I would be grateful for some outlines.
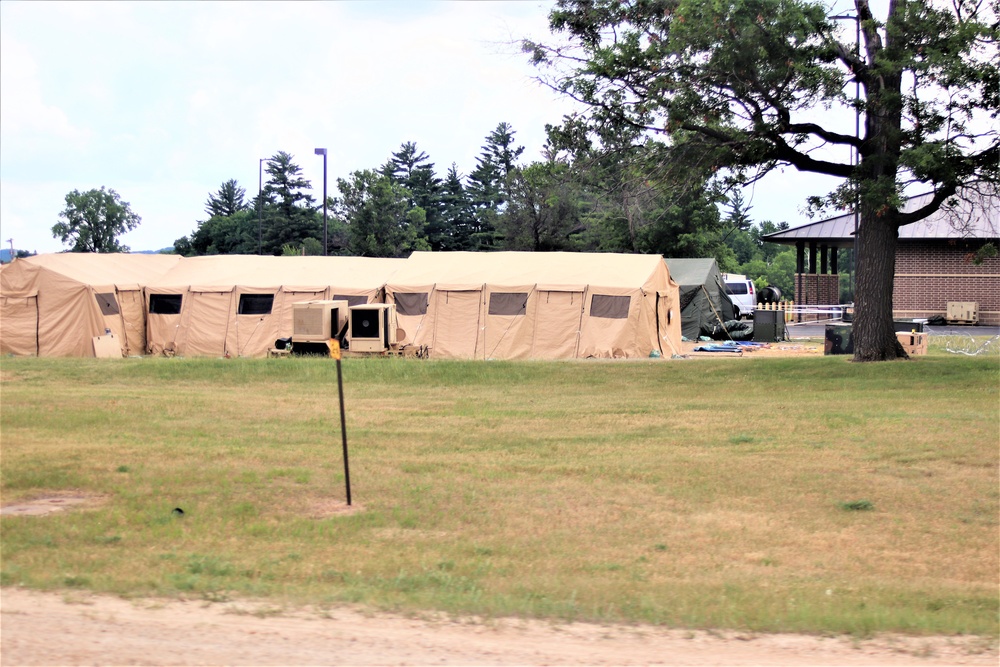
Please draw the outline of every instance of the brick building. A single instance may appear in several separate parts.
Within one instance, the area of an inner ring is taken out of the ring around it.
[[[976,258],[976,254],[988,243],[1000,249],[1000,200],[993,198],[977,198],[974,205],[963,200],[955,211],[940,211],[919,222],[900,228],[896,257],[893,296],[893,314],[896,319],[923,318],[946,314],[948,302],[974,302],[978,304],[979,321],[984,324],[1000,324],[1000,256]],[[855,216],[851,213],[764,236],[764,240],[797,247],[794,302],[803,306],[815,305],[819,307],[837,304],[839,291],[837,249],[854,247]],[[914,210],[925,204],[931,198],[929,194],[910,198],[905,210]]]

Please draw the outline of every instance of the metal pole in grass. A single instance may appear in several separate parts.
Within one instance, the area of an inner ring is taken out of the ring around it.
[[[349,470],[348,449],[346,431],[346,424],[344,398],[342,378],[341,361],[342,354],[340,344],[337,339],[331,339],[329,343],[330,355],[336,360],[340,414],[342,438],[342,443],[346,493],[346,502],[349,507],[352,503],[351,496]]]

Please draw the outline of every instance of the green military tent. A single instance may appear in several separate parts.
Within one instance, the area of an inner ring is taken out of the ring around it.
[[[735,311],[732,302],[727,294],[715,258],[666,258],[666,262],[672,279],[679,285],[679,298],[682,334],[686,339],[697,340],[700,335],[711,335],[712,329],[726,321],[735,319]]]

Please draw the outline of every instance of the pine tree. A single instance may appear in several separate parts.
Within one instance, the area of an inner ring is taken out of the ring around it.
[[[418,151],[415,143],[406,141],[383,168],[383,172],[409,192],[409,204],[411,208],[416,207],[423,209],[425,216],[425,224],[420,234],[426,237],[432,250],[442,250],[447,244],[447,238],[450,232],[442,220],[441,180],[435,176],[434,167],[426,153]]]
[[[499,243],[498,222],[509,196],[509,178],[517,167],[517,161],[525,147],[516,147],[514,141],[515,132],[508,123],[502,122],[487,137],[477,162],[477,167],[469,176],[468,192],[477,215],[477,228],[472,235],[476,249],[487,249],[495,246]]]
[[[433,249],[452,251],[464,251],[473,250],[475,246],[473,235],[477,228],[477,222],[472,202],[454,163],[453,162],[441,187],[442,215],[442,227],[447,229],[448,233],[439,240],[440,247]]]
[[[311,182],[301,176],[301,168],[293,162],[290,154],[280,151],[266,161],[266,172],[269,178],[263,189],[264,204],[263,211],[263,253],[281,255],[284,245],[299,246],[305,238],[323,238],[322,218],[318,213],[313,196],[307,192],[311,189]]]
[[[234,178],[224,182],[215,194],[210,194],[205,206],[205,211],[211,216],[223,216],[228,217],[248,209],[249,205],[245,200],[245,189],[238,186],[238,182]]]

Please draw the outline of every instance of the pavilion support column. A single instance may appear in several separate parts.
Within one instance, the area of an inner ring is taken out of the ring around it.
[[[828,258],[829,248],[825,245],[820,246],[820,274],[828,274]]]
[[[797,241],[795,245],[796,251],[796,271],[794,277],[794,300],[797,306],[803,304],[805,292],[804,285],[805,261],[805,243],[802,241]],[[800,313],[796,313],[795,318],[797,322],[802,322],[802,317]]]

